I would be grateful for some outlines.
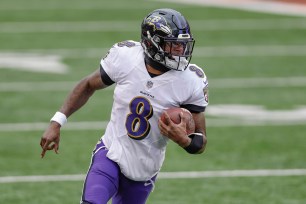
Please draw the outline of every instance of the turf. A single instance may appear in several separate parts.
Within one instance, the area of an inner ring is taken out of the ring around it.
[[[41,123],[47,125],[50,118],[61,105],[74,83],[98,68],[100,60],[114,43],[128,39],[139,40],[141,19],[150,11],[158,7],[171,7],[179,10],[189,19],[192,24],[200,21],[217,20],[221,22],[218,30],[194,29],[197,47],[211,47],[223,49],[232,46],[241,46],[251,49],[255,46],[306,46],[306,31],[303,27],[292,29],[234,29],[221,29],[228,19],[252,19],[262,21],[274,19],[278,23],[285,19],[306,20],[303,18],[197,6],[136,0],[108,2],[95,0],[81,1],[56,0],[43,2],[38,0],[16,1],[2,0],[0,8],[0,25],[25,22],[95,22],[102,21],[131,22],[135,24],[135,30],[120,32],[116,31],[50,32],[18,32],[18,26],[15,32],[2,32],[0,26],[0,54],[9,52],[45,54],[50,53],[61,57],[61,62],[68,66],[69,70],[66,74],[57,74],[26,71],[1,67],[0,72],[0,124]],[[212,120],[218,118],[207,114],[207,123],[208,145],[205,153],[201,155],[189,155],[170,141],[162,172],[270,169],[305,169],[306,126],[299,124],[270,125],[266,124],[254,126],[237,125],[229,127],[220,123],[216,126],[210,126]],[[272,85],[252,88],[242,86],[235,88],[218,87],[217,80],[241,78],[269,78],[306,77],[306,61],[305,54],[259,55],[255,53],[246,55],[219,55],[210,55],[199,53],[191,60],[204,68],[210,82],[210,106],[225,104],[258,105],[269,111],[278,110],[291,110],[306,104],[305,85],[276,87]],[[185,203],[200,204],[253,204],[258,203],[281,204],[299,204],[306,203],[306,176],[272,176],[270,177],[238,177],[183,179],[158,179],[155,190],[148,200],[148,204]],[[0,177],[13,176],[85,174],[89,165],[92,149],[105,130],[101,129],[83,130],[69,130],[64,128],[61,134],[60,154],[48,152],[45,159],[41,159],[39,142],[44,130],[21,131],[13,128],[9,131],[0,130]],[[78,203],[81,195],[83,181],[63,181],[59,182],[38,182],[0,183],[0,203],[13,203],[17,204],[30,203]],[[69,118],[69,122],[93,121],[105,121],[109,120],[112,103],[112,88],[96,93],[84,108]],[[7,83],[34,83],[33,90],[4,90]],[[44,82],[71,82],[61,90],[39,90]]]

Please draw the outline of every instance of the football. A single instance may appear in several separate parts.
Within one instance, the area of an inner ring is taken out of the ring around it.
[[[195,129],[195,124],[192,115],[188,110],[184,108],[180,108],[174,107],[175,108],[170,108],[164,111],[169,115],[169,116],[172,121],[176,124],[178,124],[181,122],[181,118],[180,113],[182,112],[186,117],[187,115],[187,119],[186,130],[187,134],[189,134],[194,133]],[[165,114],[163,113],[162,112],[161,119],[166,125],[167,123],[165,119]]]

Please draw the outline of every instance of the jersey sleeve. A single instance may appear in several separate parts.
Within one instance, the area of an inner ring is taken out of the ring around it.
[[[121,41],[123,42],[116,43],[108,52],[105,57],[101,60],[100,65],[100,69],[101,77],[103,81],[106,85],[110,85],[114,83],[119,83],[124,80],[127,75],[132,71],[134,67],[135,59],[137,56],[139,52],[139,48],[140,44],[133,41]]]
[[[206,76],[203,70],[195,65],[189,68],[195,73],[197,77],[192,84],[193,88],[194,87],[192,95],[180,106],[183,108],[185,108],[194,113],[204,112],[208,104],[208,81]]]
[[[110,85],[117,82],[118,80],[118,73],[120,66],[119,51],[117,46],[115,44],[107,53],[105,57],[103,58],[102,59],[100,63],[100,72],[102,80],[106,85]]]

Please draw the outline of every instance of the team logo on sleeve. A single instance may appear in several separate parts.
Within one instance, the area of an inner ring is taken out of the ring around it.
[[[192,65],[190,66],[189,67],[190,71],[194,72],[194,74],[195,72],[197,76],[201,78],[205,78],[205,75],[202,69],[196,66]]]
[[[130,48],[135,46],[136,44],[134,42],[126,40],[127,41],[124,41],[117,43],[118,47],[129,47]]]

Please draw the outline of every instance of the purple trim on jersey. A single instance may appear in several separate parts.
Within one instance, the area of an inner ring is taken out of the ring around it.
[[[93,152],[92,160],[91,165],[86,177],[83,189],[82,199],[81,203],[85,203],[106,204],[112,197],[112,204],[120,204],[124,203],[129,204],[145,204],[146,201],[154,186],[156,176],[150,180],[145,182],[135,181],[131,180],[127,178],[121,173],[120,168],[117,163],[109,159],[108,159],[106,155],[108,151],[102,141],[101,139]]]

